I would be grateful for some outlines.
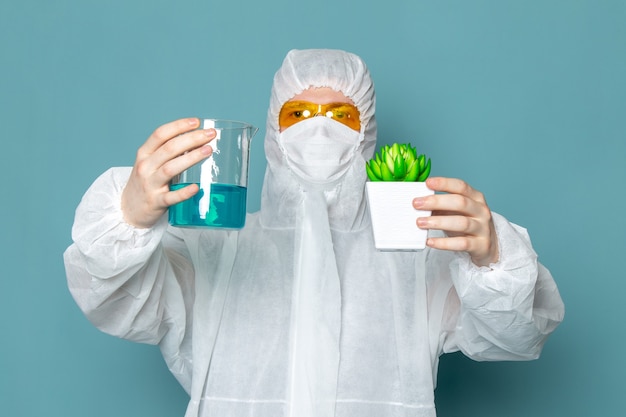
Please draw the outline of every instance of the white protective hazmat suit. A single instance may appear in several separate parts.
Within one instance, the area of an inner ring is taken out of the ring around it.
[[[563,305],[551,274],[538,262],[526,231],[494,213],[501,260],[487,268],[473,265],[467,254],[426,249],[418,252],[376,252],[364,193],[365,161],[373,154],[376,134],[374,88],[365,64],[353,54],[332,50],[290,51],[274,79],[264,146],[268,162],[263,189],[261,211],[249,215],[242,231],[178,229],[168,226],[166,217],[149,229],[137,229],[124,222],[119,202],[131,168],[113,168],[101,175],[88,190],[77,209],[73,233],[74,243],[64,254],[69,287],[78,305],[98,328],[110,334],[143,343],[158,344],[170,369],[191,397],[186,416],[328,417],[435,416],[434,393],[439,354],[460,350],[475,360],[524,360],[537,358],[546,338],[563,318]],[[310,87],[330,87],[353,99],[361,114],[361,131],[356,137],[329,119],[317,116],[278,133],[278,114],[283,102]],[[302,153],[292,141],[306,134],[308,128],[319,133]],[[331,132],[342,145],[329,144],[324,132]],[[306,157],[316,154],[316,146],[324,147],[327,157]]]

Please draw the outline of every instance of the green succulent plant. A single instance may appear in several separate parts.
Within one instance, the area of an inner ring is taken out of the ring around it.
[[[366,171],[368,176],[371,181],[392,181],[423,182],[428,178],[431,168],[431,160],[423,154],[417,155],[416,149],[409,144],[401,144],[395,143],[392,145],[386,145],[379,150],[369,162],[366,162]]]

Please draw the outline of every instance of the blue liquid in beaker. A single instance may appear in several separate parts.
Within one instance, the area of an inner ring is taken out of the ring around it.
[[[210,184],[210,189],[208,206],[208,210],[201,214],[200,203],[205,194],[205,190],[201,188],[199,192],[191,198],[174,205],[169,208],[169,223],[174,226],[181,227],[199,227],[216,228],[239,229],[245,225],[247,188],[235,185],[221,184]],[[170,186],[170,190],[176,190],[191,184],[189,183],[180,183]]]

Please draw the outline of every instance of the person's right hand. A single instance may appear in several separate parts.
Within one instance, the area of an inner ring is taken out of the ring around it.
[[[121,207],[125,221],[138,228],[148,228],[154,225],[170,206],[190,198],[199,191],[199,186],[193,184],[175,191],[169,191],[169,182],[174,176],[211,155],[212,151],[211,146],[204,146],[216,137],[215,129],[198,130],[200,120],[195,118],[177,120],[159,127],[151,135],[143,145],[138,149],[134,166],[127,184],[122,193]]]

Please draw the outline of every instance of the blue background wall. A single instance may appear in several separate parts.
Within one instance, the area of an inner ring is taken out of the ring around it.
[[[547,343],[541,360],[523,363],[475,363],[455,354],[442,359],[437,397],[439,416],[624,416],[624,332],[626,280],[624,270],[626,151],[626,4],[623,0],[411,0],[315,2],[232,0],[213,1],[25,0],[0,3],[0,117],[2,193],[0,249],[0,414],[8,416],[183,416],[188,398],[167,371],[156,347],[133,344],[99,333],[80,313],[66,288],[61,252],[69,245],[73,212],[87,186],[107,167],[133,164],[135,151],[155,127],[172,119],[194,115],[243,119],[264,129],[271,79],[288,49],[315,47],[343,48],[361,55],[369,65],[377,86],[380,141],[412,140],[435,161],[434,174],[461,177],[485,193],[492,208],[529,229],[541,261],[553,271],[566,305],[566,320]],[[258,209],[264,162],[261,133],[255,140],[251,165],[250,208]]]

